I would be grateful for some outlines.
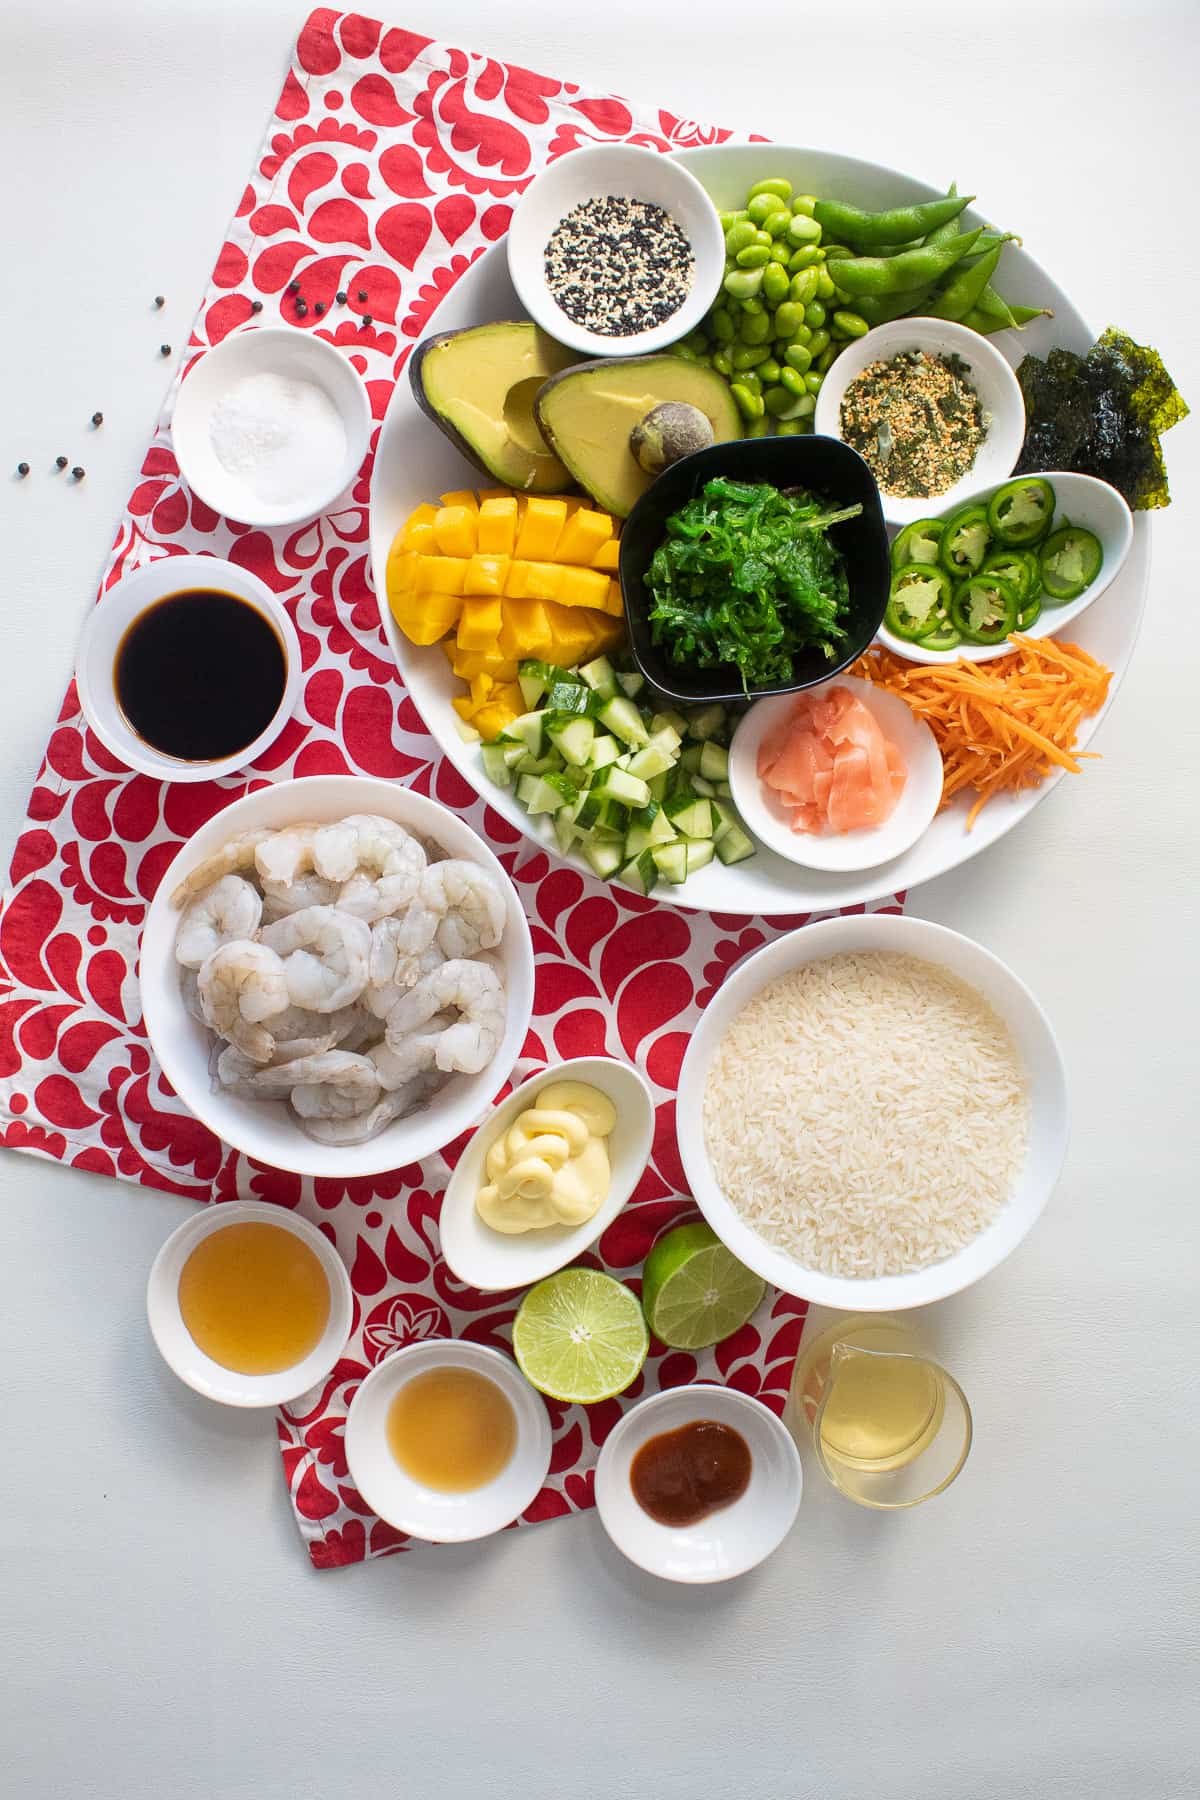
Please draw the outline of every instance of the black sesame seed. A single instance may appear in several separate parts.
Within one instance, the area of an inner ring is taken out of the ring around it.
[[[251,302],[251,311],[256,314],[261,312],[263,308],[263,304],[260,299],[256,299]]]
[[[24,461],[20,461],[17,466],[17,473],[19,477],[24,478],[30,473],[30,465]]]
[[[323,315],[326,309],[324,303],[320,302],[316,302],[314,305],[314,313],[319,316]]]
[[[688,239],[674,219],[660,206],[625,196],[611,195],[585,200],[560,221],[546,244],[543,269],[551,296],[573,322],[604,336],[633,336],[666,320],[678,310],[692,288],[696,267]]]
[[[155,309],[162,309],[165,304],[165,297],[161,295],[156,295],[154,298],[154,305]]]
[[[342,305],[346,304],[348,299],[348,293],[344,290],[339,290],[335,295],[336,304]]]
[[[361,303],[365,303],[368,298],[367,290],[357,290],[356,298]]]
[[[71,471],[72,477],[77,481],[82,480],[86,472],[84,468],[79,465],[75,465]]]
[[[171,345],[168,343],[164,343],[160,345],[160,355],[167,358],[171,353]]]
[[[99,427],[103,422],[103,413],[100,411],[95,411],[91,418],[91,423],[93,427]]]
[[[66,468],[68,464],[68,458],[63,455],[58,455],[55,460],[55,466],[60,471]]]

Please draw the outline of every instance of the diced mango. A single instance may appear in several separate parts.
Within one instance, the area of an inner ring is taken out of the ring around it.
[[[499,640],[499,650],[505,656],[519,659],[528,657],[541,659],[545,657],[551,638],[550,628],[543,603],[534,599],[517,599],[506,597],[502,604],[502,627]]]
[[[516,659],[503,657],[491,651],[463,651],[451,640],[447,640],[448,653],[454,673],[468,682],[480,674],[487,673],[496,682],[516,680],[518,672],[518,663]]]
[[[403,533],[398,533],[389,552],[385,575],[385,584],[389,594],[402,592],[412,587],[415,580],[418,561],[418,553],[404,548]]]
[[[493,555],[512,556],[518,525],[518,509],[516,497],[510,495],[483,500],[479,508],[477,549],[481,553]]]
[[[617,619],[624,619],[624,610],[620,584],[618,580],[610,579],[607,597],[602,609]]]
[[[561,581],[566,572],[565,566],[552,562],[529,562],[526,583],[526,592],[529,597],[544,600],[553,600],[557,598]]]
[[[471,700],[478,707],[485,705],[491,696],[495,683],[492,677],[486,673],[481,673],[471,679],[469,685]]]
[[[591,629],[585,617],[575,618],[576,610],[547,601],[546,611],[551,630],[555,661],[565,666],[573,666],[588,658],[593,640]]]
[[[600,547],[592,559],[591,567],[613,573],[618,569],[620,542],[618,537],[612,536],[604,543]]]
[[[456,490],[440,496],[441,506],[445,508],[460,506],[464,506],[473,511],[477,510],[478,502],[475,492],[471,490]]]
[[[465,651],[480,651],[493,650],[497,647],[502,623],[500,598],[481,598],[464,599],[458,625],[457,640],[459,649]]]
[[[476,549],[477,517],[476,509],[460,504],[442,506],[434,517],[433,532],[438,550],[446,556],[470,557]]]
[[[471,722],[484,742],[492,742],[517,715],[516,709],[493,700],[472,715]]]
[[[592,564],[597,552],[613,536],[613,523],[611,515],[585,507],[575,511],[564,527],[554,552],[556,560],[571,564]]]
[[[569,606],[604,608],[608,597],[609,577],[603,572],[575,566],[561,566],[559,572],[560,577],[556,593],[553,597],[561,604]]]
[[[432,550],[434,546],[432,527],[438,509],[429,504],[422,504],[417,507],[409,517],[400,535],[403,549],[421,552]]]
[[[548,559],[554,555],[557,543],[566,522],[567,510],[565,503],[560,499],[532,496],[528,499],[516,541],[515,552],[518,557],[533,559]]]
[[[407,591],[389,592],[389,603],[393,616],[400,628],[413,643],[421,645],[434,644],[457,623],[462,602],[457,595],[433,592],[417,594]]]
[[[435,555],[420,555],[415,585],[419,591],[425,592],[462,595],[466,563],[462,558]]]
[[[503,593],[510,560],[507,556],[475,554],[469,560],[464,580],[464,590],[466,594],[484,596],[499,595]]]
[[[515,675],[508,681],[502,681],[497,676],[497,684],[491,697],[491,704],[506,706],[514,717],[526,710],[522,692]]]
[[[468,695],[452,698],[452,706],[461,719],[467,723],[472,722],[472,716],[475,710],[474,704]]]

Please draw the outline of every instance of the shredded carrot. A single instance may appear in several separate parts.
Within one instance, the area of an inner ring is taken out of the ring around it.
[[[968,831],[992,794],[1038,786],[1055,767],[1078,774],[1085,751],[1073,755],[1080,721],[1098,711],[1106,699],[1112,673],[1077,645],[1013,635],[1013,653],[982,664],[914,665],[878,646],[865,653],[851,672],[898,695],[931,727],[944,761],[943,807],[964,789],[977,796],[966,817]]]

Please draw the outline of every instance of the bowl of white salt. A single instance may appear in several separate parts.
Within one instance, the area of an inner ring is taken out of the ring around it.
[[[371,423],[370,403],[362,378],[344,355],[327,341],[292,327],[264,327],[234,332],[204,354],[184,376],[171,421],[174,447],[183,479],[197,496],[219,514],[246,524],[270,528],[301,523],[328,511],[351,484],[368,451]]]

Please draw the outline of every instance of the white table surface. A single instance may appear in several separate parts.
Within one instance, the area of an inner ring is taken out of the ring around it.
[[[0,1593],[0,1789],[22,1800],[427,1800],[744,1796],[746,1800],[1161,1800],[1196,1792],[1198,1061],[1197,518],[1200,442],[1195,418],[1167,439],[1176,506],[1156,523],[1152,601],[1138,655],[1091,765],[991,853],[914,895],[913,909],[980,937],[1033,985],[1061,1033],[1076,1109],[1070,1162],[1044,1222],[1006,1267],[926,1320],[976,1410],[976,1449],[948,1496],[900,1519],[861,1513],[810,1478],[797,1531],[770,1564],[724,1590],[678,1591],[624,1566],[590,1514],[475,1547],[431,1549],[319,1576],[310,1570],[287,1505],[271,1418],[232,1415],[192,1397],[159,1365],[144,1326],[143,1285],[152,1256],[187,1202],[15,1156],[0,1158],[3,1584]],[[0,839],[10,846],[69,672],[74,642],[168,379],[158,341],[181,342],[277,92],[301,6],[291,0],[0,0],[0,506],[2,559]],[[886,5],[612,0],[597,8],[390,0],[391,20],[704,118],[843,148],[969,186],[1050,265],[1098,327],[1112,319],[1154,345],[1199,408],[1200,236],[1196,226],[1198,15],[1194,2]],[[77,490],[41,473],[60,449],[89,471]],[[7,476],[22,457],[39,473],[20,486]]]

